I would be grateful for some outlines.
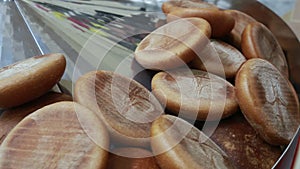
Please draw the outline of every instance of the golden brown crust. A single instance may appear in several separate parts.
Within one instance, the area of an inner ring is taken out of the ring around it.
[[[225,10],[224,12],[229,14],[235,19],[235,23],[234,27],[230,33],[226,37],[228,42],[239,49],[241,49],[241,40],[242,34],[244,30],[247,25],[253,22],[257,22],[254,18],[247,14],[241,11],[235,10]]]
[[[119,148],[112,150],[112,151],[109,155],[108,165],[107,169],[121,169],[119,168],[126,169],[159,169],[159,168],[154,157],[153,156],[152,152],[149,151],[145,149],[139,148],[129,147],[125,147],[123,148]]]
[[[59,81],[63,74],[65,69],[66,64],[66,60],[62,54],[51,54],[47,55],[33,57],[28,59],[0,69],[0,107],[7,108],[17,106],[25,103],[39,97],[44,94],[49,90]]]
[[[19,107],[12,108],[5,111],[0,115],[0,145],[10,131],[25,117],[31,113],[45,106],[56,102],[63,101],[72,101],[72,97],[68,95],[60,93],[52,92],[50,92],[30,102]]]
[[[262,24],[258,22],[253,22],[246,27],[242,35],[241,45],[242,51],[246,58],[250,59],[251,58],[259,58],[267,60],[271,63],[284,75],[288,77],[288,67],[286,59],[281,47],[279,43],[276,39],[274,35],[272,33],[267,27]]]
[[[163,169],[178,169],[187,168],[191,169],[208,168],[234,168],[224,152],[211,140],[200,131],[194,127],[189,123],[179,118],[173,116],[167,115],[162,115],[152,124],[151,131],[151,145],[153,152],[156,156],[159,166]]]
[[[223,71],[220,70],[224,68],[224,71],[226,78],[234,78],[237,72],[240,67],[246,60],[242,53],[240,53],[237,49],[230,45],[226,43],[219,40],[212,40],[210,44],[212,46],[210,46],[203,50],[203,55],[201,51],[201,53],[200,57],[196,57],[189,65],[193,68],[201,70],[207,71],[207,67],[209,68],[209,72],[217,75],[222,76]],[[203,63],[201,59],[207,59],[203,61],[205,61],[205,66]],[[219,63],[217,59],[220,59],[221,63]],[[209,48],[211,47],[212,49]]]
[[[60,102],[45,107],[36,111],[23,119],[9,134],[2,144],[0,151],[0,167],[3,168],[84,168],[99,168],[104,169],[106,165],[108,154],[106,150],[109,145],[109,137],[104,126],[94,114],[94,113],[79,104],[72,102]]]
[[[109,71],[93,71],[82,76],[76,83],[74,93],[74,100],[94,111],[97,115],[106,125],[114,143],[115,144],[122,144],[136,146],[149,146],[150,129],[152,121],[160,115],[164,113],[160,104],[152,94],[147,89],[137,82],[133,80]]]
[[[172,71],[156,73],[152,80],[152,90],[156,97],[160,100],[162,104],[166,104],[167,109],[177,114],[179,113],[183,116],[187,118],[202,120],[216,120],[220,118],[224,118],[231,115],[237,111],[238,107],[235,96],[234,86],[225,80],[217,76],[203,71],[197,70],[188,71],[181,69]],[[210,118],[206,119],[209,114]]]
[[[159,70],[165,70],[174,68],[179,67],[191,61],[197,56],[197,52],[209,42],[208,39],[211,33],[211,29],[209,23],[203,19],[197,18],[186,18],[184,19],[180,19],[173,22],[167,24],[157,29],[144,38],[137,47],[135,51],[135,59],[144,67],[148,69]]]
[[[244,63],[237,75],[235,84],[236,86],[236,92],[239,104],[242,111],[248,121],[251,125],[260,135],[267,142],[274,145],[286,145],[290,142],[300,123],[299,103],[297,95],[289,80],[279,72],[272,64],[265,60],[256,58],[257,59],[251,59]]]
[[[247,59],[255,58],[259,58],[258,52],[256,46],[259,44],[254,45],[255,39],[256,37],[252,35],[251,30],[252,32],[252,28],[251,24],[248,24],[245,28],[242,34],[241,46],[242,50],[242,51],[244,55]]]
[[[204,19],[208,21],[211,27],[212,31],[212,37],[217,38],[223,37],[231,32],[235,24],[235,21],[233,17],[229,14],[221,10],[201,9],[182,8],[175,11],[170,12],[167,16],[167,21],[170,22],[175,20],[179,18],[198,17]]]

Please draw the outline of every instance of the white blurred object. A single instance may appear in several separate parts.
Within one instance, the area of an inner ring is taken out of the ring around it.
[[[266,6],[274,11],[277,15],[282,16],[289,12],[295,5],[296,0],[257,0]]]

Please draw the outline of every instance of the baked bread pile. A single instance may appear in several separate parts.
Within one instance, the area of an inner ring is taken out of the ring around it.
[[[278,42],[270,30],[250,16],[242,12],[234,10],[223,10],[209,3],[194,0],[168,1],[163,3],[162,10],[166,15],[168,22],[146,36],[139,44],[134,53],[135,60],[146,69],[156,72],[151,81],[151,92],[139,82],[111,71],[97,70],[84,74],[74,83],[73,97],[63,94],[48,91],[61,79],[67,64],[62,54],[52,54],[34,57],[0,69],[0,107],[5,109],[0,118],[1,145],[0,150],[0,168],[74,168],[109,169],[124,168],[167,169],[218,168],[267,169],[272,167],[282,153],[282,148],[290,142],[300,123],[299,102],[297,95],[288,78],[288,68],[286,59]]]

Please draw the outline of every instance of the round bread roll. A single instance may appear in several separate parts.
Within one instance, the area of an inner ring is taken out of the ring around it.
[[[76,103],[70,102],[60,102],[42,108],[27,116],[12,130],[3,142],[0,148],[0,168],[76,168],[81,169],[94,168],[105,169],[108,156],[107,149],[109,145],[109,137],[105,128],[101,121],[95,116],[95,114],[86,108]]]
[[[236,93],[240,108],[248,121],[251,125],[260,135],[268,143],[275,145],[286,145],[290,142],[300,123],[299,103],[297,95],[292,85],[285,76],[280,73],[273,65],[265,60],[256,58],[249,60],[243,64],[236,77]]]
[[[60,93],[52,92],[48,92],[48,93],[32,101],[21,106],[6,110],[0,115],[0,145],[2,142],[11,130],[25,117],[35,111],[45,106],[56,102],[63,101],[72,101],[72,97],[68,95]]]
[[[159,70],[163,70],[170,69],[182,66],[194,59],[202,48],[209,43],[209,38],[211,33],[211,29],[209,23],[203,19],[197,18],[186,18],[184,19],[180,19],[170,23],[158,28],[148,35],[140,42],[135,51],[135,58],[144,68],[148,69]]]
[[[280,45],[273,34],[272,33],[267,27],[262,24],[258,22],[253,22],[246,27],[242,35],[242,41],[241,45],[242,51],[246,58],[250,59],[251,58],[261,58],[267,60],[271,63],[284,75],[288,77],[289,73],[288,72],[288,67],[286,59],[284,54]]]
[[[154,157],[153,156],[152,152],[149,151],[141,148],[127,147],[125,148],[119,148],[112,150],[112,151],[109,155],[108,165],[107,169],[155,169],[159,169],[159,167]]]
[[[189,70],[179,69],[166,72],[160,72],[155,75],[152,80],[152,90],[155,95],[162,103],[166,103],[166,108],[174,113],[190,119],[207,120],[218,120],[229,116],[236,112],[238,108],[238,105],[236,101],[235,90],[234,86],[228,82],[224,79],[215,75],[203,71],[197,70]]]
[[[151,146],[156,159],[161,169],[197,169],[201,168],[230,169],[234,168],[227,156],[218,146],[203,133],[189,123],[179,118],[169,115],[163,115],[153,122],[151,129]]]
[[[198,9],[205,9],[216,10],[219,8],[213,4],[209,3],[199,0],[171,0],[163,2],[162,7],[162,11],[167,14],[173,11],[175,11],[179,10],[183,8]]]
[[[257,22],[254,18],[247,14],[243,12],[236,10],[225,10],[224,12],[229,14],[235,19],[235,23],[234,27],[230,33],[229,33],[227,37],[226,37],[228,42],[239,49],[241,49],[241,40],[242,34],[244,30],[247,25],[253,22]]]
[[[118,144],[125,145],[146,147],[150,145],[150,129],[152,122],[159,116],[164,113],[161,105],[151,93],[143,86],[134,80],[130,79],[109,71],[94,71],[86,74],[79,78],[75,85],[74,96],[74,100],[83,105],[84,105],[96,113],[99,118],[105,123],[111,136],[111,142],[116,145]]]
[[[20,105],[30,101],[37,98],[41,96],[51,89],[61,78],[64,72],[66,64],[66,60],[62,54],[49,54],[47,55],[37,56],[21,61],[9,66],[4,67],[0,69],[0,108],[8,108]]]
[[[167,22],[170,22],[176,20],[180,18],[197,17],[202,18],[208,21],[211,27],[212,31],[212,37],[219,38],[219,37],[223,37],[228,34],[230,33],[230,32],[233,28],[235,24],[235,20],[234,19],[230,14],[226,13],[222,10],[218,9],[215,5],[207,3],[208,2],[203,2],[189,1],[184,0],[180,1],[168,1],[164,3],[163,3],[162,7],[163,11],[167,14]]]
[[[220,121],[219,125],[210,138],[227,154],[229,158],[236,167],[242,169],[268,169],[272,168],[281,155],[281,150],[279,146],[272,146],[264,141],[251,126],[246,120],[241,113],[237,113],[231,117]]]
[[[208,50],[204,49],[200,57],[196,57],[190,64],[191,67],[197,69],[207,71],[206,67],[210,67],[210,73],[221,75],[220,73],[220,69],[221,69],[216,63],[215,59],[220,59],[223,66],[226,78],[234,78],[237,72],[240,67],[246,60],[246,58],[237,49],[230,45],[226,43],[219,40],[212,40],[210,44],[212,45],[212,46],[216,51],[219,56],[220,57],[213,58],[215,57],[209,57],[214,54]],[[202,58],[209,58],[209,60],[205,60],[203,61],[201,60]],[[206,56],[202,57],[202,55]],[[203,63],[204,61],[205,65]]]

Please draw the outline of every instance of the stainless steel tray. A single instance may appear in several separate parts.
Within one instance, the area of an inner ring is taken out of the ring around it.
[[[59,25],[49,24],[49,19],[46,23],[45,15],[41,15],[36,7],[30,4],[31,1],[0,1],[0,39],[2,43],[0,43],[0,67],[7,65],[19,60],[36,55],[53,52],[61,52],[66,54],[68,66],[65,75],[60,83],[65,92],[72,92],[72,79],[74,68],[78,58],[82,57],[79,49],[85,43],[76,43],[72,41],[72,37],[64,36],[62,31],[58,29]],[[265,24],[274,34],[278,40],[284,51],[289,65],[290,75],[290,79],[300,98],[300,76],[296,74],[300,71],[300,59],[298,56],[300,53],[300,45],[299,41],[293,32],[289,27],[282,19],[269,9],[260,3],[254,0],[215,0],[212,2],[222,8],[238,9],[252,16],[259,21]],[[138,3],[134,1],[118,1],[119,5],[124,5],[124,9],[114,9],[115,11],[127,9],[127,13],[146,12],[145,18],[147,14],[154,11],[160,11],[160,5],[163,1],[154,1],[150,4],[146,3]],[[149,80],[154,72],[145,71],[142,75],[135,77],[149,88]],[[123,47],[118,48],[116,53],[112,52],[111,57],[119,57],[118,54],[131,54],[132,48],[120,45]],[[89,65],[93,62],[93,57],[97,57],[97,51],[89,53],[93,56],[85,60],[86,64]],[[157,15],[157,18],[152,18],[151,22],[152,30],[155,26],[157,19],[163,19],[162,15]],[[289,163],[281,163],[287,167],[291,165],[293,158],[282,158]],[[78,10],[77,12],[91,14],[87,8]],[[130,71],[141,70],[137,64],[132,66]],[[114,66],[114,62],[109,61],[103,64],[109,67]],[[291,148],[291,154],[294,155],[294,148]],[[82,72],[95,68],[92,66]],[[98,6],[93,5],[93,10]],[[117,13],[121,15],[122,13]]]

